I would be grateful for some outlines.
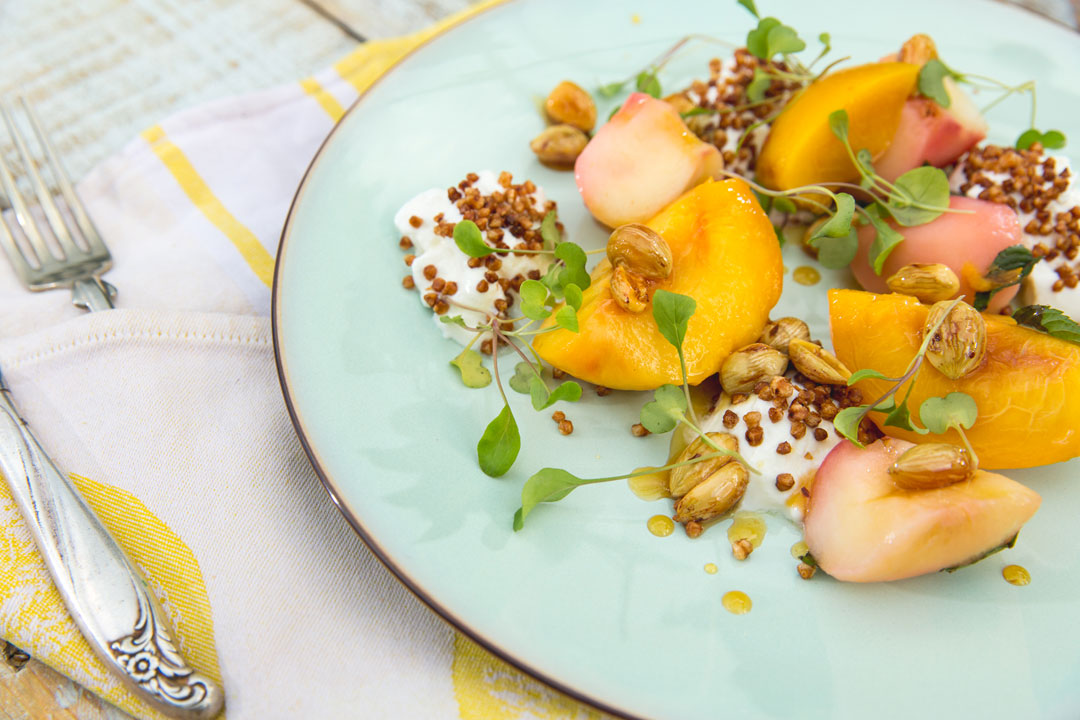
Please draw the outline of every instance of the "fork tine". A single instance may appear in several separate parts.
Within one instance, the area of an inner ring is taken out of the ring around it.
[[[35,255],[38,264],[43,266],[53,257],[42,237],[21,193],[17,187],[5,161],[0,156],[0,181],[11,204],[16,221],[26,236]],[[0,104],[0,112],[11,136],[16,138],[16,131],[6,105]],[[26,157],[25,153],[20,152],[24,163],[30,164],[30,159]]]
[[[23,283],[27,282],[28,276],[32,272],[32,268],[16,243],[14,236],[8,227],[6,222],[0,217],[0,245],[14,268],[16,274]],[[3,161],[0,157],[0,165],[3,165]],[[6,165],[4,169],[6,172]]]
[[[84,238],[95,253],[108,255],[108,250],[93,224],[89,218],[84,206],[78,197],[59,157],[52,143],[43,129],[34,111],[24,97],[20,96],[19,100],[44,151],[62,194]]]
[[[83,251],[76,245],[55,201],[35,163],[21,134],[9,118],[8,127],[11,132],[17,149],[26,165],[26,169],[40,206],[45,214],[47,221],[65,256],[70,257]]]

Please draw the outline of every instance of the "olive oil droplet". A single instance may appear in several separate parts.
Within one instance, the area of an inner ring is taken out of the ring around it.
[[[718,572],[718,568],[716,564],[711,562],[704,565],[704,569],[706,573],[711,574],[715,574]]]
[[[671,535],[674,530],[674,521],[670,517],[663,515],[654,515],[647,521],[647,527],[652,534],[658,537],[665,537]]]
[[[669,490],[669,480],[667,471],[661,472],[652,472],[627,479],[628,485],[632,492],[639,498],[646,501],[652,501],[671,497]],[[643,467],[635,469],[634,473],[656,470],[652,467]]]
[[[820,281],[821,277],[818,270],[809,266],[798,266],[793,272],[793,279],[799,284],[807,286],[812,286],[816,284]]]
[[[1031,580],[1030,572],[1024,567],[1017,565],[1008,565],[1002,571],[1002,575],[1006,581],[1015,586],[1024,586],[1029,584]]]
[[[740,591],[728,591],[722,598],[722,604],[724,608],[733,614],[739,615],[748,613],[752,607],[752,602],[748,595]]]
[[[793,544],[790,551],[793,558],[801,559],[810,551],[805,541],[800,541],[794,544]]]
[[[732,523],[727,532],[729,541],[734,544],[743,539],[748,539],[755,549],[760,546],[766,533],[766,525],[764,520],[759,514],[752,512],[737,512]]]

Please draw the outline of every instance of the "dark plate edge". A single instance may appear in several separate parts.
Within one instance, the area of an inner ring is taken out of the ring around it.
[[[393,71],[400,64],[429,43],[493,8],[505,6],[511,0],[503,0],[476,11],[441,30],[417,45],[383,71],[357,98],[337,122],[322,142],[304,173],[290,206],[283,227],[275,259],[275,266],[271,296],[271,327],[276,370],[288,414],[307,457],[333,503],[376,557],[410,592],[443,620],[496,657],[554,690],[605,713],[624,720],[649,720],[643,716],[634,715],[601,702],[532,668],[457,617],[425,592],[388,554],[342,501],[338,489],[319,461],[317,453],[305,433],[302,421],[290,394],[287,374],[282,356],[279,333],[280,275],[284,253],[291,228],[293,217],[310,175],[341,124],[377,84]]]

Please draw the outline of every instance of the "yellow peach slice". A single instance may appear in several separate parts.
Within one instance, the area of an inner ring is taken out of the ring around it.
[[[833,135],[829,125],[829,115],[840,108],[846,110],[849,118],[849,140],[854,151],[866,148],[875,159],[886,150],[895,135],[906,100],[915,87],[919,66],[900,62],[884,62],[859,66],[829,74],[812,84],[783,110],[773,123],[757,163],[757,178],[763,185],[782,190],[823,182],[855,182],[859,176],[840,140]]]

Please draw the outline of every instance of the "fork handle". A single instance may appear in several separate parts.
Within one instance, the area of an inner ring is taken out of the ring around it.
[[[74,486],[46,454],[13,404],[10,393],[0,374],[0,468],[70,614],[96,654],[142,698],[167,715],[188,720],[205,720],[218,714],[223,706],[223,694],[214,682],[190,669],[175,644],[164,612],[128,559]]]
[[[114,308],[113,299],[117,293],[115,287],[97,277],[86,277],[74,281],[72,285],[72,304],[78,308],[90,311],[95,311]]]

